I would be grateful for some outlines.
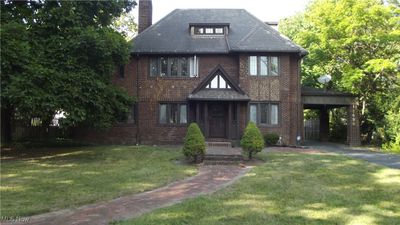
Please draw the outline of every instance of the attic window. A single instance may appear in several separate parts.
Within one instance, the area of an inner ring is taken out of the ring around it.
[[[227,34],[228,32],[229,24],[190,24],[191,32],[192,35],[214,35],[212,36],[218,35],[216,36],[222,35],[220,36]]]

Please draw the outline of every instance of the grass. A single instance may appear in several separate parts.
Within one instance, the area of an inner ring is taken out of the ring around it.
[[[247,224],[251,225],[264,224],[344,224],[348,225],[359,224],[399,224],[400,218],[400,170],[390,169],[365,162],[330,153],[315,153],[311,154],[297,153],[262,153],[267,162],[253,169],[237,183],[214,194],[200,197],[163,209],[159,209],[132,220],[116,222],[120,225],[135,224],[157,225],[162,224],[236,224],[240,225]]]
[[[196,174],[196,167],[177,164],[175,160],[183,154],[175,149],[165,149],[153,147],[102,146],[100,147],[86,147],[70,149],[56,149],[41,151],[31,150],[34,152],[20,154],[15,159],[6,159],[2,152],[0,192],[1,196],[1,217],[7,217],[24,216],[46,212],[110,199],[125,195],[154,189],[176,180]]]

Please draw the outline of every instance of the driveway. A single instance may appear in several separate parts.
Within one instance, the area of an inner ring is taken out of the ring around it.
[[[385,166],[391,168],[400,169],[400,155],[392,154],[388,153],[372,152],[374,151],[363,150],[362,147],[352,148],[346,145],[333,143],[321,142],[309,142],[304,145],[330,152],[339,153],[351,157],[364,160],[370,162]]]

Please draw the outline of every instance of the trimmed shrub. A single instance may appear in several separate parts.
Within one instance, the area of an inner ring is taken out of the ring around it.
[[[263,137],[260,131],[256,125],[253,122],[249,122],[244,132],[244,134],[240,142],[241,145],[244,151],[248,152],[248,159],[252,159],[253,154],[257,154],[256,153],[261,151],[264,147],[264,142]]]
[[[187,133],[184,140],[183,152],[186,157],[192,159],[197,162],[198,162],[200,158],[202,162],[203,159],[205,154],[206,148],[205,139],[199,127],[196,123],[191,123],[188,128]]]
[[[271,146],[276,145],[279,139],[279,135],[275,133],[267,133],[263,135],[265,136],[264,137],[265,145],[267,146]]]

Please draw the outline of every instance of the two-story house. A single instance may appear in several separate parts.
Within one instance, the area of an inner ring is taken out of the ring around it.
[[[294,144],[298,135],[302,132],[303,109],[301,104],[300,65],[302,57],[306,55],[306,51],[283,36],[270,26],[243,9],[176,9],[156,23],[152,25],[152,0],[140,0],[139,5],[139,34],[132,40],[131,61],[119,70],[114,79],[115,84],[123,87],[132,95],[137,96],[137,102],[133,108],[128,122],[119,124],[105,132],[92,133],[92,137],[100,137],[104,142],[119,143],[182,143],[189,122],[198,122],[206,139],[239,140],[248,121],[254,121],[263,133],[272,132],[279,134],[285,144]]]

